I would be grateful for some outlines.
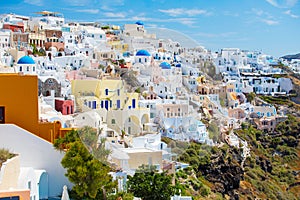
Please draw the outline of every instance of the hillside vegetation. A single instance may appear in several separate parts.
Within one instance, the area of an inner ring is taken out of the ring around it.
[[[178,171],[176,175],[176,183],[181,189],[183,195],[191,195],[196,199],[253,199],[257,198],[266,199],[300,199],[300,179],[299,175],[300,169],[300,147],[299,142],[300,136],[299,132],[300,128],[300,122],[299,118],[289,115],[287,120],[279,124],[274,133],[265,133],[256,129],[249,125],[245,125],[244,129],[236,130],[235,133],[240,137],[247,141],[251,151],[251,156],[247,158],[244,164],[244,168],[241,167],[242,158],[240,149],[225,144],[220,147],[211,147],[203,144],[191,143],[184,151],[176,150],[182,153],[178,160],[191,164],[188,168]],[[184,145],[166,138],[164,141],[173,145],[176,149],[180,149],[179,147]]]

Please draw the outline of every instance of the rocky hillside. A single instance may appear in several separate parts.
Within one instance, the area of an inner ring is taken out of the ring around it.
[[[243,129],[235,131],[235,134],[247,141],[251,151],[251,156],[246,159],[243,168],[241,165],[242,161],[241,150],[237,148],[224,144],[218,147],[210,147],[206,145],[194,143],[184,145],[184,144],[166,139],[164,140],[173,147],[177,153],[180,153],[179,160],[190,164],[190,168],[177,172],[176,177],[176,184],[181,190],[183,195],[191,195],[196,199],[300,199],[300,174],[299,176],[300,168],[300,119],[290,115],[287,120],[279,124],[273,133],[265,133],[256,129],[249,125],[245,125]],[[184,146],[185,150],[179,148]]]
[[[286,55],[280,58],[288,59],[287,60],[291,61],[293,59],[300,59],[300,53],[293,55]]]

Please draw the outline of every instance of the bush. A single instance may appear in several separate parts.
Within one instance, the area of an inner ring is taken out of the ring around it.
[[[209,195],[211,192],[210,188],[204,185],[205,186],[201,187],[200,192],[201,196],[205,197]]]
[[[8,149],[0,148],[0,167],[2,163],[11,158],[15,155],[11,153],[10,153]]]

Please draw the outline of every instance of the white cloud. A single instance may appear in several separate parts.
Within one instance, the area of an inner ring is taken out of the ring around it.
[[[111,12],[107,12],[103,14],[107,17],[120,18],[124,18],[127,16],[123,13]]]
[[[261,21],[268,25],[275,25],[279,24],[279,21],[268,19],[262,19]]]
[[[208,15],[212,14],[208,12],[208,11],[200,9],[186,9],[178,8],[174,8],[172,9],[166,9],[168,10],[159,9],[160,12],[167,14],[174,17],[182,15],[192,16],[201,15]]]
[[[102,5],[101,8],[102,10],[107,11],[113,11],[113,8],[110,7],[106,5]]]
[[[275,7],[280,8],[287,8],[292,7],[299,1],[297,0],[266,0],[268,3]]]
[[[180,20],[179,22],[184,25],[191,26],[196,23],[194,22],[196,21],[190,20]]]
[[[99,9],[81,9],[77,10],[73,10],[76,12],[86,13],[91,14],[98,14],[99,13]]]
[[[299,16],[294,14],[292,14],[291,10],[288,10],[283,13],[293,18],[299,18]]]
[[[263,10],[253,8],[252,11],[253,13],[259,16],[263,16],[261,15],[266,14]]]
[[[25,3],[37,6],[43,6],[44,3],[43,0],[24,0],[24,4]]]

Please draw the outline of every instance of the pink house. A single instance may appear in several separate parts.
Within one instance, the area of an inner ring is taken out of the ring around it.
[[[255,125],[256,123],[257,129],[262,130],[266,132],[270,132],[275,130],[277,124],[276,119],[273,115],[272,117],[263,117],[259,119],[255,119],[254,121]]]
[[[232,118],[239,119],[245,118],[246,116],[245,111],[243,109],[239,108],[235,108],[231,109],[228,109],[228,116]]]
[[[74,112],[74,104],[73,100],[64,100],[56,99],[55,102],[55,109],[60,112],[64,115],[66,115],[73,114]]]

